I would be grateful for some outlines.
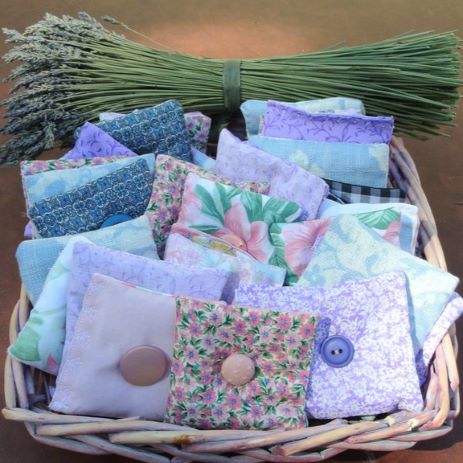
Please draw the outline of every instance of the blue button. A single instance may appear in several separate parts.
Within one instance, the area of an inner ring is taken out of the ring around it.
[[[101,224],[100,228],[104,228],[108,227],[127,221],[132,220],[132,217],[126,214],[115,214],[107,219]]]
[[[336,336],[331,336],[325,339],[321,347],[321,355],[325,363],[336,368],[340,368],[348,365],[352,361],[354,354],[354,347],[350,340],[343,336],[335,335]]]

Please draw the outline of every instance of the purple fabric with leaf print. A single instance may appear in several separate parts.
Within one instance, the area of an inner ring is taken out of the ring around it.
[[[274,101],[269,101],[264,117],[262,135],[271,137],[288,138],[298,140],[336,142],[367,143],[383,143],[388,144],[391,140],[394,125],[392,117],[384,116],[375,116],[309,113],[300,109]]]
[[[138,155],[117,141],[102,129],[93,124],[86,122],[83,126],[77,139],[74,148],[64,155],[61,159],[74,159],[100,157],[113,156],[136,156]]]
[[[329,288],[298,287],[242,286],[237,289],[235,303],[274,310],[301,312],[307,311],[330,319],[329,336],[340,335],[350,339],[354,348],[353,360],[343,368],[336,368],[327,364],[317,348],[312,365],[312,374],[307,393],[307,411],[311,416],[322,419],[353,416],[374,415],[400,409],[418,411],[422,409],[423,402],[416,370],[410,328],[408,304],[407,280],[403,272],[393,272],[365,280],[350,280]]]
[[[268,195],[277,199],[295,202],[303,209],[303,215],[300,219],[309,220],[315,219],[323,199],[328,195],[329,191],[328,185],[320,178],[295,164],[278,158],[240,140],[225,129],[220,134],[217,150],[217,159],[215,165],[215,172],[235,183],[246,181],[265,181],[270,182],[270,189]]]

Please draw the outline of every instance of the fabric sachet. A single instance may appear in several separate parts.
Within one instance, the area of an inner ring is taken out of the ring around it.
[[[53,238],[29,240],[21,242],[16,252],[20,275],[29,297],[34,306],[41,292],[48,273],[58,256],[73,235]],[[80,235],[100,246],[106,246],[151,258],[158,258],[156,249],[152,237],[152,232],[146,217],[142,217]]]
[[[391,203],[405,202],[406,198],[405,192],[404,192],[398,188],[375,188],[362,185],[356,185],[325,179],[323,180],[328,184],[331,194],[338,199],[345,203]]]
[[[231,255],[202,245],[197,242],[191,240],[179,233],[171,233],[167,241],[164,257],[165,261],[186,265],[192,267],[206,267],[222,269],[231,273],[234,277],[229,279],[229,283],[225,289],[223,299],[228,302],[232,302],[234,297],[234,292],[238,285],[243,284],[251,284],[255,283],[271,285],[282,286],[285,278],[285,271],[278,267],[262,263],[257,261],[251,257],[242,257],[243,253],[240,252],[235,255]]]
[[[401,271],[381,275],[373,279],[345,281],[328,289],[297,286],[280,288],[259,286],[240,287],[237,291],[236,303],[251,306],[301,313],[308,310],[320,317],[329,318],[329,324],[323,336],[317,336],[317,346],[315,350],[307,394],[307,411],[311,417],[326,419],[354,416],[374,415],[402,409],[421,412],[423,401],[416,371],[410,330],[406,276]]]
[[[393,118],[388,116],[373,116],[337,114],[323,114],[309,113],[296,107],[274,101],[269,101],[265,112],[261,134],[265,136],[301,140],[327,142],[372,143],[380,143],[389,144],[391,140],[394,126]]]
[[[365,109],[363,103],[358,99],[342,97],[329,98],[310,100],[293,103],[284,103],[284,104],[293,106],[308,112],[314,113],[357,114],[365,114]],[[240,108],[245,120],[247,135],[249,136],[258,134],[261,120],[265,113],[268,101],[263,100],[247,100],[241,104]]]
[[[373,277],[385,272],[402,271],[407,275],[410,294],[410,318],[415,355],[421,349],[425,340],[459,282],[458,278],[388,243],[373,231],[369,229],[354,216],[342,215],[333,218],[329,228],[319,242],[311,257],[309,264],[297,284],[322,287],[329,287],[345,280],[367,278]]]
[[[81,129],[78,137],[73,148],[64,155],[62,159],[73,159],[99,157],[114,156],[137,156],[134,152],[120,143],[99,127],[91,123],[86,122]]]
[[[220,428],[225,429],[251,429],[296,428],[306,426],[304,400],[312,355],[316,318],[309,313],[296,314],[254,310],[239,306],[181,298],[177,298],[177,329],[172,364],[170,390],[166,421],[202,429]],[[227,370],[234,370],[233,364],[239,354],[245,356],[244,371],[239,369],[234,379],[224,370],[227,362]]]
[[[29,209],[28,213],[40,235],[45,238],[86,232],[100,228],[104,222],[112,216],[123,214],[133,218],[141,216],[145,211],[149,200],[153,179],[153,175],[144,159],[139,159],[135,163],[117,170],[112,173],[71,191],[37,202]]]
[[[185,181],[189,173],[193,172],[205,178],[223,183],[229,183],[229,181],[195,165],[169,156],[159,155],[156,159],[156,174],[152,189],[151,196],[146,210],[146,214],[149,219],[153,231],[154,239],[161,253],[169,233],[172,226],[178,219],[182,202]],[[269,184],[265,182],[246,182],[248,183],[239,185],[241,188],[255,191],[259,193],[266,193],[269,188]]]
[[[8,349],[9,354],[20,361],[56,376],[61,361],[62,351],[65,338],[65,324],[67,291],[69,285],[70,269],[74,245],[79,242],[90,243],[85,237],[78,236],[70,239],[54,263],[45,281],[43,290],[33,308],[25,325],[20,332],[16,340]]]
[[[82,301],[93,274],[98,273],[118,279],[137,286],[167,294],[189,296],[207,300],[220,300],[230,275],[228,272],[219,269],[207,268],[195,268],[193,273],[190,267],[158,260],[150,259],[135,255],[89,244],[78,244],[74,246],[73,259],[71,267],[71,282],[69,288],[67,300],[66,329],[66,338],[63,358],[66,358],[67,352],[82,305]]]
[[[328,187],[324,181],[318,177],[292,163],[287,162],[241,141],[224,128],[220,135],[217,151],[217,159],[215,165],[215,173],[229,179],[235,183],[246,181],[267,181],[271,184],[268,195],[277,199],[296,202],[304,211],[303,218],[310,220],[316,218],[318,210],[322,201],[328,194]]]
[[[159,105],[136,111],[110,121],[99,122],[98,126],[122,144],[138,154],[153,153],[154,155],[167,154],[187,161],[191,160],[190,144],[185,125],[183,110],[179,102],[175,100],[169,100]]]
[[[200,151],[194,148],[192,148],[192,163],[206,170],[210,171],[214,171],[215,169],[215,163],[216,163],[215,159]]]
[[[280,200],[209,180],[190,173],[186,180],[182,203],[178,222],[185,227],[194,228],[221,238],[226,241],[247,252],[261,263],[270,263],[274,251],[269,234],[269,228],[273,223],[286,222],[290,223],[298,219],[302,211],[296,203]]]
[[[268,137],[257,135],[250,137],[249,142],[258,148],[280,158],[294,163],[314,174],[327,179],[348,183],[383,188],[387,186],[389,162],[389,146],[385,144],[369,144],[349,143],[321,142]]]
[[[175,298],[139,288],[103,275],[94,274],[84,299],[82,309],[68,355],[61,368],[56,384],[56,390],[49,408],[60,413],[121,418],[138,416],[142,418],[162,421],[166,408],[169,391],[169,372],[175,336],[176,311]]]

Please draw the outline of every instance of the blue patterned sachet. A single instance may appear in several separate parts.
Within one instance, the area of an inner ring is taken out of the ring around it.
[[[377,143],[371,144],[307,141],[278,138],[256,135],[249,138],[250,143],[260,149],[280,158],[294,163],[314,174],[327,179],[342,182],[373,187],[383,188],[387,186],[389,162],[389,145]]]
[[[152,153],[156,154],[167,154],[186,161],[191,161],[190,142],[186,128],[183,110],[179,102],[175,100],[169,100],[161,104],[150,108],[141,109],[115,119],[98,123],[99,127],[109,134],[116,140],[138,154]]]
[[[29,298],[34,306],[40,294],[49,271],[55,262],[60,253],[72,237],[71,235],[51,238],[28,240],[21,242],[16,253],[21,279],[27,291]],[[128,221],[109,227],[85,233],[81,235],[99,246],[107,247],[158,260],[158,256],[147,217],[143,216],[136,219]]]
[[[104,221],[119,213],[135,218],[143,215],[149,201],[153,180],[153,175],[144,159],[139,159],[134,163],[76,189],[35,203],[29,210],[29,215],[40,235],[46,238],[86,232],[100,228]]]
[[[426,338],[444,309],[446,304],[459,282],[458,278],[421,259],[401,250],[387,242],[360,222],[356,217],[349,215],[341,215],[333,219],[329,228],[321,239],[312,256],[308,266],[296,285],[307,285],[321,287],[330,287],[346,280],[371,278],[387,272],[403,271],[407,275],[410,300],[410,317],[415,354],[421,349]]]

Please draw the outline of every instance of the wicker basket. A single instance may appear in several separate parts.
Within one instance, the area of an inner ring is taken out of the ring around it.
[[[49,388],[53,381],[52,377],[8,357],[5,366],[5,395],[6,407],[3,411],[4,418],[23,422],[33,438],[44,444],[93,455],[116,454],[139,461],[156,463],[181,462],[289,462],[299,463],[325,460],[348,449],[375,451],[390,451],[411,448],[416,442],[441,436],[452,430],[454,418],[458,415],[460,406],[458,388],[459,380],[456,362],[457,342],[453,326],[436,349],[426,389],[426,405],[421,413],[399,412],[386,417],[353,421],[337,420],[307,428],[287,431],[238,431],[224,430],[200,431],[190,428],[132,418],[118,420],[57,414],[49,411],[47,405],[50,399]],[[419,238],[426,260],[446,270],[446,265],[431,209],[420,185],[420,180],[414,164],[400,139],[394,138],[391,148],[390,177],[393,184],[406,191],[409,201],[419,207],[421,223]],[[20,298],[13,312],[10,325],[10,342],[14,341],[27,320],[30,307],[24,288],[22,288]]]

